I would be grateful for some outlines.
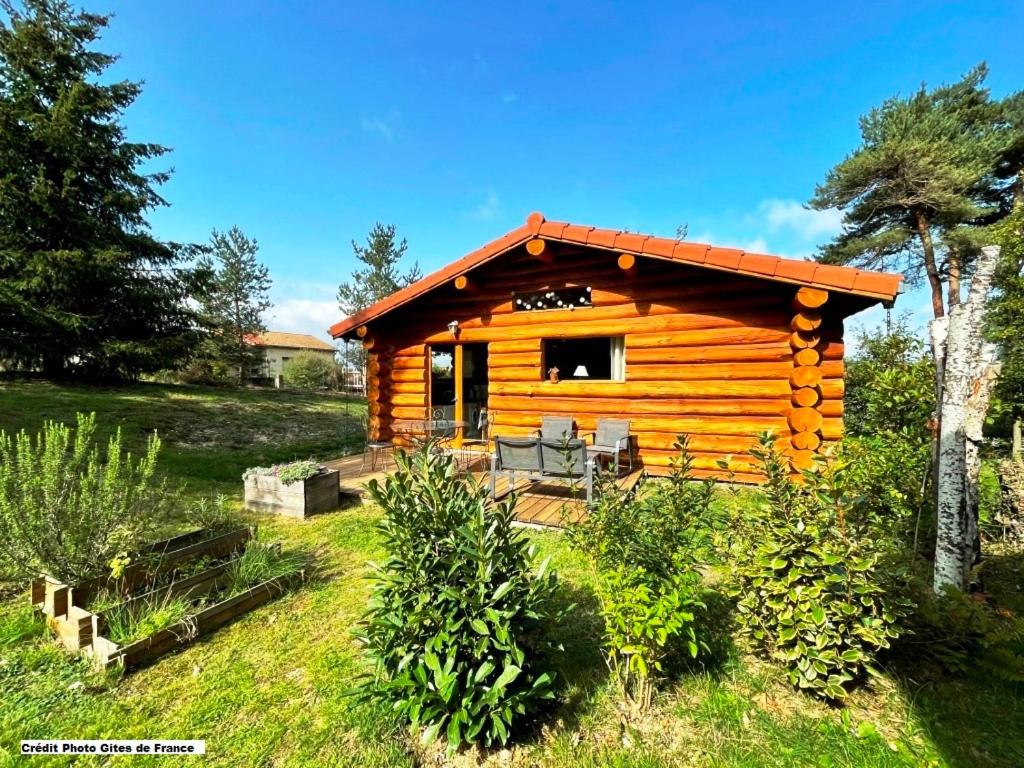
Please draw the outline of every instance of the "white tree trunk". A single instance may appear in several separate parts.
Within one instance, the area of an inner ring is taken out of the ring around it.
[[[982,355],[982,333],[988,293],[1000,251],[997,246],[982,248],[967,301],[950,309],[944,354],[935,353],[937,365],[941,362],[942,389],[937,460],[937,537],[933,587],[938,592],[948,586],[961,590],[965,589],[968,572],[973,562],[975,521],[969,504],[977,498],[977,470],[969,478],[968,467],[968,431],[974,433],[979,411],[982,424],[987,406],[989,384],[981,385],[985,373]],[[933,323],[932,338],[937,350],[941,347],[942,323]],[[971,462],[977,464],[976,443],[971,450]],[[982,389],[987,390],[984,398],[977,397]],[[969,414],[968,402],[974,400]],[[980,425],[977,430],[980,443]]]
[[[983,344],[979,359],[981,375],[974,382],[965,407],[965,499],[967,514],[968,567],[975,565],[980,557],[980,539],[978,526],[980,501],[979,492],[979,480],[981,464],[981,448],[983,437],[983,429],[992,391],[1001,369],[1001,364],[997,362],[997,348],[990,344]]]

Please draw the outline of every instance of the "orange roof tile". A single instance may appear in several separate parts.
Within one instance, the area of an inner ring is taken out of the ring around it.
[[[490,261],[534,237],[639,255],[798,285],[809,285],[838,291],[873,301],[892,301],[899,292],[902,275],[869,271],[785,258],[658,237],[560,222],[546,221],[541,213],[530,213],[525,224],[369,307],[333,325],[329,331],[336,339],[472,269]]]
[[[279,347],[299,349],[311,349],[336,352],[336,348],[327,342],[308,334],[272,331],[257,335],[250,335],[245,338],[246,343],[253,346],[268,347]]]

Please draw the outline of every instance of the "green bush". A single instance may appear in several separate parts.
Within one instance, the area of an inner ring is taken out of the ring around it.
[[[934,551],[935,520],[933,500],[924,483],[926,476],[931,470],[931,447],[929,442],[901,439],[900,435],[892,434],[884,436],[846,437],[842,443],[841,456],[851,477],[850,484],[858,490],[859,502],[850,512],[857,518],[852,522],[869,528],[874,536],[897,552],[916,551],[923,554]]]
[[[334,360],[323,355],[311,352],[299,352],[284,365],[282,374],[284,382],[290,386],[305,389],[323,389],[329,386],[337,366]]]
[[[374,673],[361,688],[362,696],[388,703],[415,727],[422,727],[425,743],[443,732],[452,751],[462,743],[504,744],[521,717],[554,694],[545,656],[551,649],[546,639],[547,631],[561,616],[552,608],[556,579],[543,562],[536,574],[530,572],[534,554],[521,531],[512,526],[514,499],[493,505],[486,489],[460,477],[451,457],[434,452],[429,444],[412,455],[397,453],[397,471],[382,483],[370,481],[367,491],[386,514],[379,527],[388,557],[375,567],[369,612],[357,633],[374,665]]]
[[[600,570],[612,569],[621,564],[642,569],[657,576],[669,576],[680,568],[705,563],[714,558],[714,535],[723,525],[712,503],[715,490],[715,480],[693,481],[692,462],[688,449],[688,438],[680,436],[674,446],[677,452],[669,479],[647,483],[639,496],[627,498],[610,482],[603,482],[596,503],[583,519],[567,528],[570,539]]]
[[[572,545],[585,554],[595,570],[598,600],[604,624],[603,654],[630,716],[641,713],[650,706],[654,684],[668,655],[679,646],[693,658],[704,644],[697,634],[698,614],[704,607],[702,581],[697,567],[712,558],[714,536],[719,526],[712,504],[714,481],[693,482],[686,438],[681,436],[675,446],[679,452],[668,482],[651,483],[636,497],[623,495],[612,482],[601,482],[599,498],[583,519],[566,529]]]
[[[911,582],[910,590],[915,608],[905,620],[907,631],[894,650],[913,666],[924,660],[935,661],[945,673],[966,674],[973,669],[982,669],[997,678],[1013,682],[1024,682],[1024,619],[1007,610],[996,608],[984,600],[949,588],[936,597],[925,577]]]
[[[751,453],[759,462],[766,478],[762,502],[736,522],[738,533],[732,548],[732,571],[734,579],[729,591],[737,600],[737,618],[742,634],[751,640],[755,648],[785,665],[791,684],[827,699],[843,699],[850,684],[872,671],[877,652],[899,635],[904,602],[887,596],[900,574],[890,572],[882,558],[887,546],[872,535],[859,508],[854,473],[844,461],[832,457],[803,473],[802,483],[792,479],[787,461],[778,451],[770,434],[765,434]]]
[[[934,363],[922,340],[908,326],[905,318],[900,318],[892,328],[861,332],[858,340],[859,352],[847,362],[844,422],[849,433],[855,435],[901,434],[915,442],[929,442],[928,422],[933,416],[935,404],[935,380]]]
[[[109,439],[102,459],[97,441],[95,414],[78,414],[76,430],[55,422],[46,422],[34,439],[23,430],[13,437],[0,430],[0,542],[0,570],[15,578],[24,579],[43,573],[70,584],[100,574],[118,553],[132,551],[167,513],[169,498],[165,488],[153,479],[161,441],[155,433],[149,438],[145,455],[136,460],[122,449],[120,430]]]
[[[639,568],[620,565],[598,572],[597,589],[604,626],[604,653],[607,664],[632,717],[646,710],[651,706],[655,679],[663,670],[663,661],[675,642],[681,640],[691,657],[696,657],[699,649],[696,627],[697,612],[702,608],[700,575],[695,571],[680,571],[667,576],[657,576]]]

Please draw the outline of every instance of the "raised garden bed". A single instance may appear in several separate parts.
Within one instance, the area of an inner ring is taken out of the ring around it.
[[[211,632],[236,618],[282,594],[288,587],[304,578],[304,573],[301,572],[269,580],[204,608],[171,626],[136,641],[121,645],[105,637],[101,626],[102,618],[94,616],[94,635],[92,639],[91,654],[98,667],[107,668],[119,665],[129,669],[151,660],[177,647],[185,645],[197,638]]]
[[[292,464],[265,468],[252,468],[244,474],[244,501],[247,508],[301,519],[313,514],[338,508],[340,495],[339,472],[320,467],[310,462],[297,462]],[[299,471],[292,470],[299,466]]]
[[[121,579],[100,579],[72,587],[46,578],[33,581],[31,595],[32,602],[47,615],[47,622],[68,650],[89,654],[99,667],[134,667],[211,631],[271,599],[305,576],[295,556],[282,556],[280,544],[268,545],[255,542],[252,529],[245,528],[206,538],[203,531],[189,533],[146,548],[152,557],[141,556],[135,570],[127,569]]]
[[[211,536],[205,530],[196,530],[151,544],[138,553],[119,578],[101,577],[73,585],[64,584],[45,576],[31,582],[31,600],[50,620],[65,615],[71,606],[85,608],[95,596],[104,590],[128,594],[147,584],[152,584],[166,574],[171,574],[185,563],[202,557],[216,559],[227,557],[242,549],[255,533],[255,528],[246,526]]]

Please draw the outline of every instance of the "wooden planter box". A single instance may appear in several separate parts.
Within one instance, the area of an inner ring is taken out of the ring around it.
[[[102,617],[94,617],[93,635],[89,651],[97,667],[105,669],[120,665],[127,669],[140,665],[174,649],[186,645],[199,637],[209,633],[247,612],[282,594],[290,585],[304,579],[304,573],[300,573],[268,581],[206,608],[185,620],[152,635],[122,646],[101,635],[104,630]],[[217,585],[217,575],[207,577],[206,591]],[[198,583],[192,586],[202,588]]]
[[[335,470],[326,470],[306,480],[285,484],[273,475],[254,475],[245,480],[244,498],[246,508],[302,519],[309,515],[334,509],[339,506],[339,472]]]

